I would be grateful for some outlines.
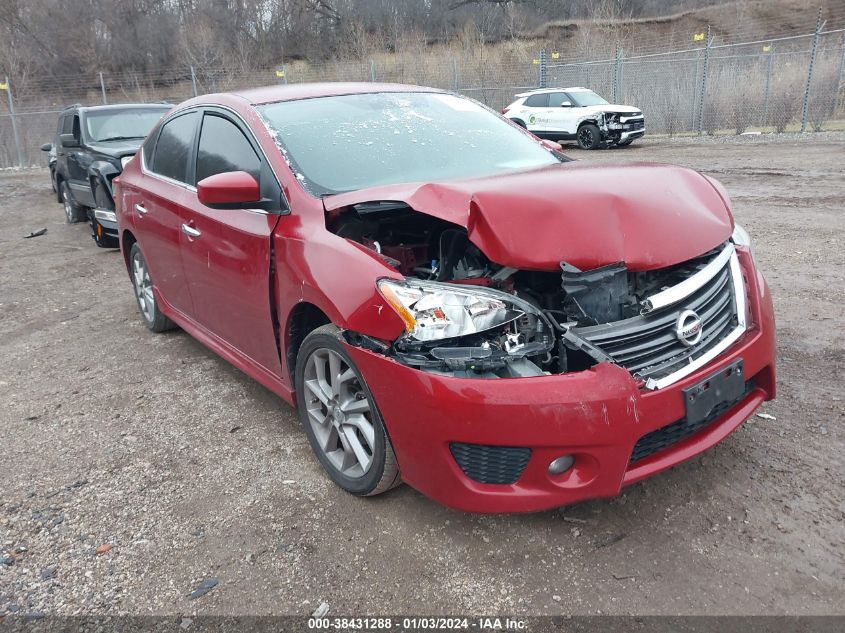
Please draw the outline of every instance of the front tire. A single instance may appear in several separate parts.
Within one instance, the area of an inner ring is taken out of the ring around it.
[[[87,219],[87,212],[85,208],[77,204],[73,199],[68,185],[66,181],[62,181],[60,186],[61,190],[61,195],[65,213],[66,221],[69,224],[73,224],[78,223]]]
[[[135,292],[136,300],[143,320],[148,329],[154,332],[163,332],[174,328],[175,324],[161,312],[155,299],[153,283],[142,252],[138,244],[134,243],[130,251],[129,260],[130,274]]]
[[[401,483],[398,465],[381,417],[372,395],[363,377],[350,358],[340,340],[340,329],[330,324],[316,329],[305,338],[298,353],[295,376],[298,412],[310,444],[319,461],[332,480],[346,491],[358,496],[373,496],[384,492]]]
[[[596,124],[588,123],[580,127],[577,134],[577,141],[580,148],[587,150],[598,149],[601,145],[601,132]]]

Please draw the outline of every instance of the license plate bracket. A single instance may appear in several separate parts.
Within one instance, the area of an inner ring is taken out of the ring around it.
[[[726,367],[702,380],[698,383],[683,390],[686,414],[687,423],[699,423],[708,418],[721,404],[738,402],[745,393],[746,383],[743,359],[738,359]]]

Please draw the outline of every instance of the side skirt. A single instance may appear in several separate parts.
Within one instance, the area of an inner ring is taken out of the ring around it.
[[[210,349],[244,373],[254,379],[287,402],[290,406],[294,406],[294,392],[287,386],[282,383],[281,378],[253,360],[202,326],[167,302],[160,294],[157,289],[154,289],[155,299],[164,314],[178,325],[191,336]]]

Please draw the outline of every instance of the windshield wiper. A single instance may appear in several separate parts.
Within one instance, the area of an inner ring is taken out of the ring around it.
[[[114,137],[109,137],[101,139],[97,139],[96,142],[103,142],[125,140],[129,140],[142,139],[146,136],[112,136]]]

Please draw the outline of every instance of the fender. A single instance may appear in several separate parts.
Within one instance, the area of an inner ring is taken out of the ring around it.
[[[94,197],[95,183],[98,181],[102,183],[114,206],[113,193],[111,183],[112,179],[121,173],[120,169],[110,162],[106,161],[95,161],[88,167],[88,179]]]

